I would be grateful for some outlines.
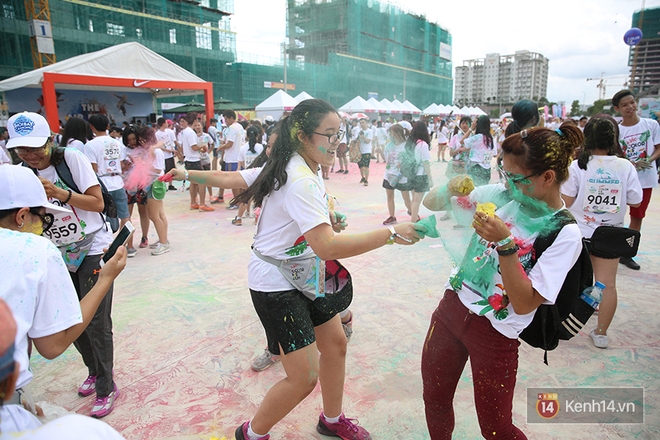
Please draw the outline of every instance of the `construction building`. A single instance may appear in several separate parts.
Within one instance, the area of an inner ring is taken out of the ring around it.
[[[648,94],[657,96],[660,83],[660,8],[655,8],[651,9],[646,9],[633,13],[632,26],[642,29],[643,37],[639,43],[630,49],[629,63],[630,69],[630,79],[629,86],[635,95],[643,96]]]
[[[522,99],[531,99],[535,101],[547,96],[548,66],[549,60],[541,54],[525,50],[521,50],[512,55],[487,54],[485,58],[463,61],[463,65],[456,67],[455,78],[454,103],[458,105],[481,105],[510,104]]]
[[[214,85],[214,96],[249,105],[256,105],[286,84],[292,96],[302,91],[340,106],[357,95],[410,101],[421,108],[433,102],[448,104],[452,102],[451,36],[448,31],[418,15],[409,14],[394,6],[373,0],[337,0],[320,2],[315,0],[288,0],[287,25],[286,70],[283,57],[268,59],[236,53],[236,35],[231,29],[231,18],[234,8],[233,0],[4,0],[0,17],[0,80],[40,67],[31,55],[31,31],[27,17],[31,8],[48,7],[52,32],[53,60],[61,60],[129,41],[136,41]]]

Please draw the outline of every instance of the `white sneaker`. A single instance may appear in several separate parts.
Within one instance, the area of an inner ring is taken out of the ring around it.
[[[279,356],[274,354],[270,353],[268,349],[265,349],[263,353],[255,358],[251,364],[251,369],[257,372],[262,371],[268,368],[272,365],[279,361]]]
[[[159,246],[160,242],[156,242],[149,245],[150,250],[151,249],[155,249]]]
[[[170,251],[170,243],[164,244],[159,243],[158,246],[150,253],[155,256],[160,255],[161,255]]]
[[[598,348],[605,349],[609,346],[608,345],[609,340],[607,335],[599,335],[595,334],[595,329],[591,331],[590,336],[592,338],[594,345]]]

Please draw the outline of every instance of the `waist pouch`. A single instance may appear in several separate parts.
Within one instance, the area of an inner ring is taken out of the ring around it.
[[[634,257],[637,253],[641,237],[640,232],[630,228],[610,226],[599,226],[594,231],[591,238],[587,240],[589,245],[594,251],[611,254],[614,257]]]
[[[89,234],[87,234],[85,238],[77,242],[66,245],[58,248],[61,253],[68,271],[75,274],[92,247],[96,233],[96,232]]]

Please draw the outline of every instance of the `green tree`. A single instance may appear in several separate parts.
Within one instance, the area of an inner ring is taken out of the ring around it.
[[[596,114],[603,113],[613,115],[614,111],[611,105],[611,99],[605,99],[603,100],[596,100],[593,106],[590,106],[587,111],[587,116],[592,116]]]
[[[541,97],[538,101],[539,108],[540,107],[547,105],[550,105],[550,103],[546,97]]]
[[[574,100],[571,105],[571,107],[569,115],[572,116],[579,116],[581,115],[581,111],[580,107],[579,100]]]

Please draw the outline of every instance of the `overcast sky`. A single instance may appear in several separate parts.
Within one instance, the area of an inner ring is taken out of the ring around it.
[[[393,4],[404,5],[402,9],[419,14],[449,30],[453,40],[452,49],[453,67],[462,65],[463,60],[482,58],[488,53],[512,54],[517,50],[527,50],[540,53],[549,59],[548,100],[556,102],[563,101],[569,104],[576,99],[589,105],[598,98],[597,81],[587,81],[587,78],[616,77],[605,81],[607,99],[622,87],[630,70],[627,64],[629,47],[623,41],[623,34],[631,28],[633,12],[641,9],[642,0],[552,0],[544,2],[529,0],[418,1],[416,2],[391,0]],[[285,38],[286,0],[236,0],[233,26],[237,34],[237,52],[256,54],[273,58],[279,57],[279,45]],[[646,8],[660,7],[660,0],[645,0]]]

